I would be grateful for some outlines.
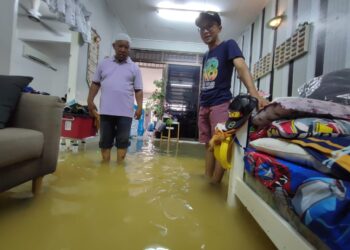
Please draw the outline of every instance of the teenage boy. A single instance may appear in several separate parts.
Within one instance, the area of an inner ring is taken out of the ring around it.
[[[253,80],[240,49],[235,41],[231,39],[226,41],[221,41],[219,35],[222,29],[220,16],[215,12],[208,11],[201,12],[195,23],[198,28],[201,38],[204,43],[208,45],[208,51],[204,54],[203,61],[203,81],[201,86],[199,118],[198,122],[199,132],[199,141],[206,144],[206,167],[205,174],[210,178],[212,183],[220,183],[225,171],[215,160],[213,153],[208,150],[208,143],[214,132],[215,127],[217,123],[225,122],[228,117],[228,108],[232,95],[230,90],[231,86],[231,80],[233,72],[233,68],[235,67],[240,78],[246,87],[250,95],[257,98],[259,102],[259,109],[268,104],[267,100],[259,96],[254,84]]]

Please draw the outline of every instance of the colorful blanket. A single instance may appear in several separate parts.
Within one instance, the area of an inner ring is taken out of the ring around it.
[[[350,174],[350,136],[344,137],[327,137],[317,138],[313,137],[294,139],[290,141],[301,146],[310,154],[322,163],[326,167],[330,169],[330,172],[341,178],[345,176]]]
[[[253,138],[257,139],[259,137],[278,137],[290,139],[293,138],[303,138],[312,136],[315,137],[325,136],[327,137],[331,136],[334,137],[341,136],[350,135],[350,121],[338,119],[314,118],[300,118],[298,119],[284,120],[280,120],[274,121],[266,128],[261,131],[254,132]]]
[[[350,245],[350,183],[342,180],[330,178],[319,172],[285,161],[278,159],[268,155],[252,151],[247,151],[245,158],[245,168],[250,174],[264,185],[280,199],[284,199],[281,203],[286,204],[298,215],[303,224],[307,227],[332,249],[348,249]]]

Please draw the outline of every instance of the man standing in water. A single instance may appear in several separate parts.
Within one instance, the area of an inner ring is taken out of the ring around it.
[[[139,119],[142,113],[143,89],[141,74],[139,67],[130,59],[129,54],[131,39],[127,34],[121,33],[117,37],[113,45],[115,52],[115,56],[110,58],[106,58],[98,65],[90,88],[87,102],[89,111],[92,116],[97,109],[94,103],[94,99],[101,88],[100,105],[100,139],[99,146],[101,150],[103,161],[109,161],[113,145],[117,146],[117,162],[120,163],[124,160],[129,144],[129,139],[132,121],[132,117]],[[133,107],[134,103],[134,95],[137,103],[137,109],[135,113]]]
[[[232,95],[230,90],[231,86],[231,80],[234,66],[238,74],[245,85],[250,95],[257,98],[259,102],[259,108],[264,107],[268,102],[259,96],[257,91],[254,85],[253,80],[240,49],[235,41],[231,39],[226,41],[220,41],[219,34],[222,29],[220,16],[215,12],[208,11],[201,12],[195,23],[200,33],[201,38],[204,43],[208,45],[208,51],[204,54],[203,61],[203,81],[201,86],[200,103],[200,107],[198,123],[199,131],[199,141],[206,144],[206,169],[205,174],[210,178],[212,183],[220,183],[225,171],[215,159],[213,153],[208,150],[208,144],[214,132],[217,123],[225,122],[228,118],[228,108]]]

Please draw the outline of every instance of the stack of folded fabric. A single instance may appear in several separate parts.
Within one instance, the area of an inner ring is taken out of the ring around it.
[[[318,100],[295,97],[278,99],[259,112],[252,121],[258,130],[250,134],[249,149],[245,156],[246,171],[276,195],[282,196],[286,205],[299,217],[303,224],[315,234],[329,247],[333,249],[346,249],[350,244],[350,132],[350,106]]]
[[[69,105],[64,108],[64,112],[65,114],[69,114],[79,116],[84,116],[89,117],[89,114],[88,107],[86,104],[85,106],[77,103],[72,103],[74,104]]]

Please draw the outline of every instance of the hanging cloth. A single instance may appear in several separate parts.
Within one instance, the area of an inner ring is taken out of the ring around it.
[[[90,20],[91,12],[89,12],[81,2],[80,0],[41,0],[48,5],[50,11],[58,14],[58,20],[69,25],[70,30],[79,32],[82,35],[84,42],[91,43],[91,29]]]

